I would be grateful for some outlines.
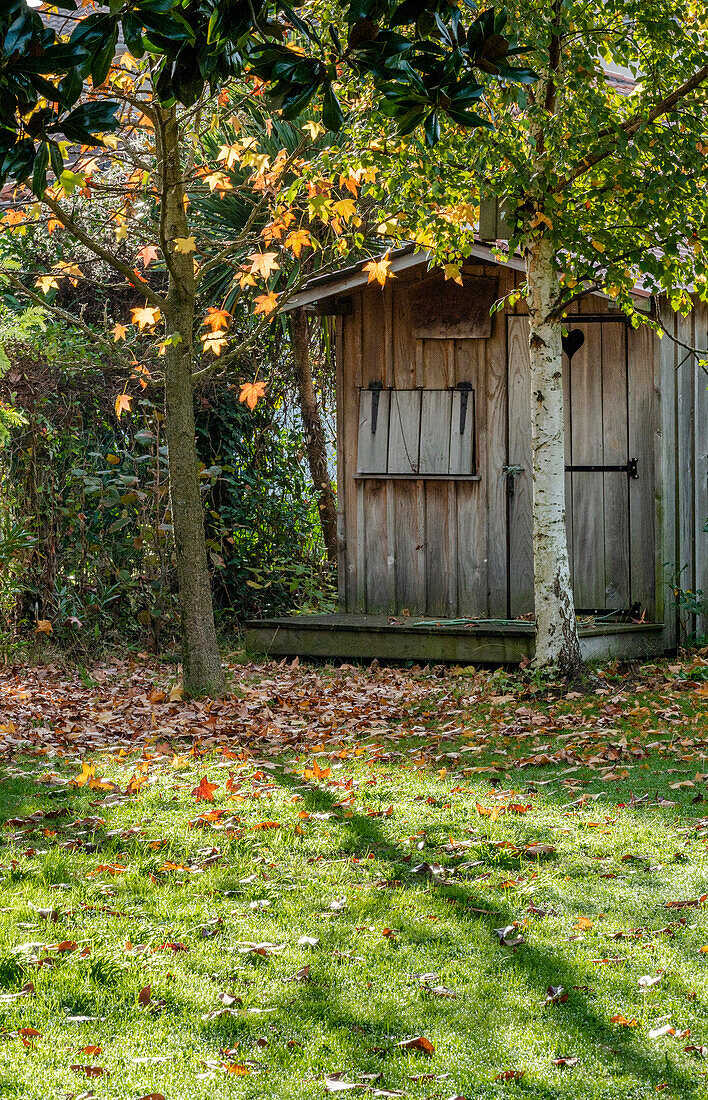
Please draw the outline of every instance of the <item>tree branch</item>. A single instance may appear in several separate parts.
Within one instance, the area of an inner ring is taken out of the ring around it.
[[[41,200],[52,212],[60,223],[78,240],[97,256],[125,278],[130,285],[144,295],[146,299],[162,311],[165,305],[165,299],[149,286],[137,280],[133,270],[113,253],[91,237],[62,208],[56,201],[48,197],[45,192]]]
[[[618,125],[611,145],[586,158],[563,179],[554,186],[554,193],[563,190],[601,161],[612,155],[616,147],[620,133],[631,137],[641,129],[646,127],[670,111],[680,102],[708,80],[708,64],[700,69],[687,81],[654,106],[654,108],[645,115],[638,113]]]

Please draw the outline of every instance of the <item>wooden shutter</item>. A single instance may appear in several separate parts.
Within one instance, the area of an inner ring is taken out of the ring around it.
[[[387,467],[389,420],[389,392],[385,390],[367,390],[361,390],[360,397],[357,463],[357,473],[386,473]],[[377,402],[376,422],[374,426],[373,411],[375,402]]]
[[[468,477],[475,474],[475,392],[471,389],[362,389],[360,395],[357,466],[357,474],[367,476]]]

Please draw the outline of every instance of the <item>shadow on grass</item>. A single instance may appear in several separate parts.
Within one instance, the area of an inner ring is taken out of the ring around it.
[[[628,1045],[622,1034],[597,1013],[582,992],[583,976],[559,955],[553,955],[533,944],[533,936],[514,953],[513,965],[523,970],[530,987],[535,987],[535,997],[541,1005],[549,985],[562,986],[571,996],[552,1020],[559,1032],[567,1031],[570,1045],[574,1027],[616,1056],[621,1072],[657,1086],[666,1083],[687,1096],[697,1085],[658,1048],[654,1059]],[[402,888],[420,886],[420,877],[411,875],[410,865],[427,859],[422,852],[418,859],[410,849],[391,841],[370,817],[351,811],[347,816],[338,815],[339,824],[349,832],[349,842],[342,849],[348,856],[364,859],[373,851],[378,859],[387,861]],[[495,929],[511,925],[518,916],[507,904],[458,882],[445,886],[431,885],[429,897],[438,912],[449,918],[451,905],[457,910],[459,922],[483,922],[492,938]],[[314,1002],[293,1004],[292,1013],[297,1015],[304,1029],[325,1017],[333,1027],[357,1027],[357,1018],[343,1012],[323,996],[318,996]],[[319,812],[332,810],[339,797],[319,787],[307,788],[298,777],[279,771],[272,778],[287,789],[296,791],[304,797],[303,808]],[[523,1078],[515,1084],[516,1090],[532,1092],[535,1098],[550,1097],[566,1092],[565,1087],[558,1093],[540,1089],[537,1083],[525,1085]]]
[[[635,1078],[637,1083],[668,1084],[683,1096],[695,1091],[697,1083],[659,1049],[654,1056],[631,1045],[631,1038],[611,1026],[593,1007],[582,988],[586,976],[565,959],[534,943],[532,931],[527,942],[515,953],[507,966],[522,974],[535,1004],[542,1004],[548,985],[562,985],[571,996],[561,1009],[547,1015],[542,1025],[551,1027],[572,1055],[573,1034],[578,1032],[614,1054],[614,1071]],[[44,787],[30,776],[8,775],[0,785],[0,820],[66,811],[60,818],[40,817],[26,834],[27,846],[53,853],[48,869],[55,882],[61,881],[62,848],[42,832],[55,820],[67,824],[85,817],[101,816],[102,802],[88,789]],[[360,1014],[341,1003],[336,988],[312,985],[307,987],[307,995],[293,996],[286,1007],[286,1025],[305,1034],[324,1029],[361,1035],[363,1044],[390,1039],[390,1034],[403,1029],[400,1015],[396,1021],[393,1011],[380,1023],[367,1018],[363,1004]],[[411,864],[428,858],[388,838],[375,819],[351,810],[346,816],[338,812],[337,822],[346,833],[342,854],[364,860],[370,852],[390,866],[390,878],[399,881],[402,889],[420,887],[422,878],[411,874]],[[428,895],[432,914],[452,918],[463,928],[472,924],[484,927],[491,941],[495,928],[511,925],[518,916],[506,898],[497,899],[467,884],[458,882],[447,885],[431,884]],[[300,777],[278,770],[272,773],[272,780],[288,791],[303,796],[302,808],[312,811],[333,811],[340,796],[322,788],[304,786]],[[517,1093],[532,1095],[537,1100],[554,1100],[569,1093],[568,1081],[560,1081],[557,1090],[521,1079],[514,1087]],[[202,1035],[221,1040],[225,1046],[233,1036],[233,1025],[216,1021],[201,1029]],[[124,850],[100,829],[91,831],[90,850]],[[0,849],[22,850],[23,840],[18,841],[19,826],[11,826],[0,833]],[[412,923],[402,930],[411,943],[424,942],[424,933]],[[3,856],[4,875],[37,875],[33,869],[11,868]],[[381,1068],[377,1055],[367,1053],[358,1069]],[[90,1012],[91,998],[77,996],[74,1010]],[[507,861],[502,857],[494,866],[500,870]],[[500,948],[500,961],[508,957],[505,949]],[[245,1028],[257,1035],[258,1024]],[[176,1012],[176,1003],[167,1009]],[[535,1015],[543,1019],[541,1009]]]

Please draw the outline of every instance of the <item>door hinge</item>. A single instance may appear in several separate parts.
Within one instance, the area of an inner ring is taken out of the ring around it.
[[[380,381],[373,381],[369,383],[368,389],[372,392],[371,421],[371,433],[375,435],[377,428],[380,394],[383,389],[383,383]]]
[[[630,478],[635,479],[639,478],[637,458],[630,458],[626,464],[622,465],[566,465],[565,470],[572,473],[579,472],[623,472]]]

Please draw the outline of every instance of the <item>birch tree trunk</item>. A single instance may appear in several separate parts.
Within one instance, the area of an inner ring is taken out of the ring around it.
[[[161,180],[160,235],[169,275],[165,315],[168,341],[165,352],[165,434],[168,450],[170,497],[178,580],[184,689],[187,695],[216,697],[224,694],[225,686],[214,621],[211,587],[207,561],[203,508],[199,483],[193,400],[192,370],[195,287],[192,253],[175,250],[174,241],[189,236],[182,189],[179,132],[174,108],[157,108],[156,144]]]
[[[526,248],[526,266],[530,323],[530,346],[533,501],[533,545],[536,634],[535,667],[547,668],[571,679],[584,670],[580,650],[570,574],[566,526],[565,495],[565,463],[561,320],[549,319],[560,298],[554,246],[545,236],[533,236]]]
[[[320,411],[311,371],[307,317],[303,309],[295,309],[291,315],[294,366],[301,410],[309,468],[316,494],[321,524],[328,560],[336,564],[338,553],[336,503],[328,468],[326,443]]]

